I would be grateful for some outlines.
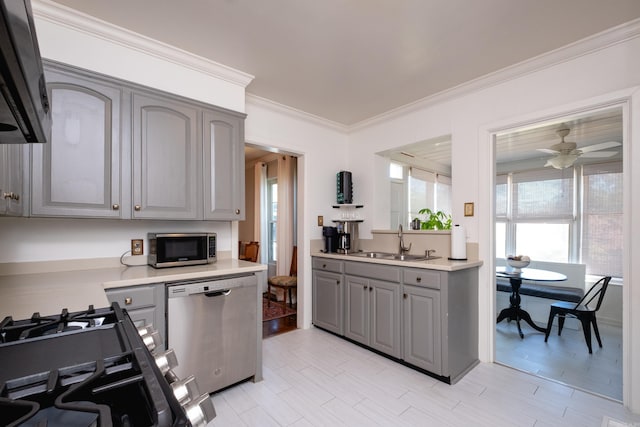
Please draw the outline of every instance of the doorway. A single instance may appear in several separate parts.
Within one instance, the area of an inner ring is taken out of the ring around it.
[[[603,276],[613,276],[600,311],[596,315],[603,346],[599,347],[594,338],[593,354],[589,354],[579,322],[568,318],[560,337],[555,326],[546,343],[543,334],[523,324],[524,339],[520,337],[514,324],[505,320],[495,326],[495,362],[503,364],[597,394],[621,401],[623,397],[622,295],[625,284],[623,272],[623,133],[623,107],[609,107],[572,115],[495,133],[495,248],[496,266],[502,265],[506,256],[524,254],[539,262],[535,267],[561,268],[584,264],[585,270],[584,281],[573,276],[563,283],[543,284],[534,282],[535,285],[580,288],[585,293],[593,283]],[[522,294],[522,304],[538,326],[546,328],[550,305],[555,300]],[[496,290],[496,312],[509,305],[509,293]]]
[[[260,245],[259,262],[267,265],[267,277],[272,278],[276,276],[289,276],[291,263],[294,258],[293,249],[297,244],[297,156],[274,152],[265,148],[246,144],[245,149],[245,186],[247,215],[244,222],[239,223],[238,234],[240,241],[258,241]],[[269,336],[296,329],[298,321],[297,316],[297,286],[285,293],[281,287],[267,287],[263,291],[263,337]]]

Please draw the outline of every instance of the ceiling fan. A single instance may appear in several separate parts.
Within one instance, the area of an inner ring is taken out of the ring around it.
[[[599,151],[619,146],[621,142],[610,141],[583,147],[578,150],[575,142],[566,142],[565,138],[570,132],[570,128],[561,128],[556,133],[561,138],[561,142],[554,145],[547,149],[545,148],[537,149],[538,151],[555,155],[546,161],[545,167],[550,166],[557,169],[563,169],[572,166],[579,157],[602,158],[609,157],[618,153],[615,151]]]

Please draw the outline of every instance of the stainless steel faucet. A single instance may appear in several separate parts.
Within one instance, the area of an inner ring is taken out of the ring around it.
[[[405,247],[404,245],[403,236],[403,229],[402,224],[399,224],[398,235],[399,239],[399,250],[398,255],[403,255],[409,252],[411,248],[411,244],[410,242],[409,247]]]

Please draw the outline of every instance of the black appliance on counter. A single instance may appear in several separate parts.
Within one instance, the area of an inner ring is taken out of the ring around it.
[[[324,248],[324,253],[336,253],[338,249],[338,231],[337,227],[323,226]]]
[[[30,319],[16,320],[6,316],[0,323],[0,426],[101,426],[203,426],[216,415],[208,394],[196,397],[198,390],[190,390],[189,397],[185,396],[186,384],[192,377],[180,382],[170,370],[176,363],[174,352],[160,350],[158,333],[147,327],[136,327],[126,312],[115,303],[111,307],[95,309],[91,306],[85,311],[70,313],[65,309],[58,315],[44,317],[35,312]]]

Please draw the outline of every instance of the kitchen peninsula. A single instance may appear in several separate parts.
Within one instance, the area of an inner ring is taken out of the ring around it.
[[[312,320],[314,325],[450,384],[455,383],[478,363],[478,279],[477,268],[482,265],[482,261],[452,261],[442,258],[425,261],[410,261],[365,257],[354,254],[315,253],[312,257],[313,291],[313,307]]]

